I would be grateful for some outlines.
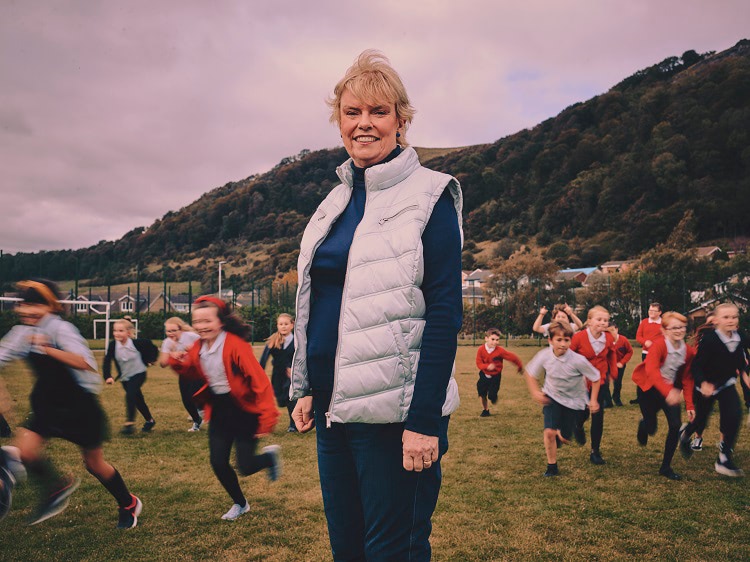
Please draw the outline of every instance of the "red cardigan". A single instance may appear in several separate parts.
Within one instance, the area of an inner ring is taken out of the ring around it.
[[[485,374],[491,376],[496,376],[500,375],[503,368],[503,359],[507,360],[515,364],[519,369],[523,369],[523,364],[518,356],[510,352],[499,346],[495,347],[492,353],[488,353],[484,344],[477,350],[476,363],[477,367]],[[490,363],[495,363],[495,370],[486,371]]]
[[[616,379],[618,375],[617,362],[617,355],[614,337],[610,332],[605,331],[606,343],[604,349],[596,355],[588,337],[588,329],[585,329],[573,335],[570,348],[571,350],[584,356],[593,366],[599,370],[601,378],[600,383],[605,384],[608,378]]]
[[[258,424],[257,435],[271,433],[278,419],[279,414],[272,386],[266,373],[260,366],[250,345],[239,336],[227,332],[223,349],[222,358],[230,389],[230,393],[236,404],[243,410],[258,416]],[[205,404],[206,419],[210,419],[210,392],[207,378],[201,367],[199,354],[202,343],[199,339],[188,351],[182,362],[170,357],[169,364],[176,372],[188,378],[203,381],[204,385],[194,396],[196,402]]]
[[[644,318],[639,324],[636,335],[636,340],[643,346],[647,340],[653,341],[658,338],[663,336],[660,323],[651,323],[648,318]],[[650,349],[643,348],[647,351]]]
[[[618,338],[615,344],[617,357],[617,363],[621,363],[624,367],[632,357],[633,353],[633,349],[629,341],[626,337],[621,334],[619,334]]]
[[[666,360],[668,352],[664,337],[655,340],[645,360],[636,367],[632,375],[633,381],[645,392],[654,386],[665,398],[674,386],[668,383],[662,376],[660,370]],[[693,381],[691,373],[691,364],[696,353],[696,349],[684,343],[687,347],[686,354],[686,361],[677,372],[675,380],[681,382],[685,402],[687,410],[694,410],[693,397]]]

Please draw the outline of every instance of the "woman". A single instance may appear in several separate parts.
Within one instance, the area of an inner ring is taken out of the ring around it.
[[[187,351],[200,338],[190,325],[178,317],[170,317],[165,323],[165,332],[167,337],[163,342],[160,350],[159,361],[160,366],[164,368],[168,366],[171,352]],[[202,423],[202,416],[192,397],[202,386],[199,381],[191,380],[179,375],[179,386],[182,402],[193,423],[187,432],[196,432],[200,430]]]
[[[452,372],[462,313],[460,270],[462,237],[461,226],[462,195],[455,178],[420,167],[416,152],[406,144],[405,134],[414,114],[400,77],[381,53],[365,50],[337,85],[329,105],[350,159],[337,169],[341,182],[316,210],[303,236],[298,267],[299,277],[291,399],[299,399],[293,414],[298,430],[305,432],[317,425],[318,465],[334,560],[430,560],[430,526],[441,483],[440,457],[447,449],[448,416],[459,406],[457,388]]]

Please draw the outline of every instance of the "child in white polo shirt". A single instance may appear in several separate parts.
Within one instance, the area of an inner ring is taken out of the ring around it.
[[[588,403],[591,413],[599,410],[598,396],[600,384],[600,372],[581,355],[569,350],[573,331],[568,323],[553,321],[548,328],[550,346],[537,353],[526,366],[526,380],[533,399],[543,405],[544,423],[544,443],[547,459],[547,469],[543,476],[550,477],[559,475],[557,463],[557,449],[559,444],[568,443],[577,419],[585,409]],[[589,400],[585,380],[591,381],[591,395]],[[544,385],[540,391],[538,381],[544,373]]]

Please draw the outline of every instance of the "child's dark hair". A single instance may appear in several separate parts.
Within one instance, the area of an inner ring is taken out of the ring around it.
[[[193,306],[193,310],[208,308],[213,308],[217,310],[217,314],[224,331],[228,332],[247,340],[251,328],[239,317],[230,311],[226,303],[214,297],[208,297],[204,296],[197,299]]]
[[[552,321],[547,328],[547,331],[550,339],[556,336],[560,336],[570,338],[572,338],[573,334],[573,330],[570,324],[566,322],[560,321]]]
[[[715,329],[713,322],[713,318],[716,314],[715,309],[707,312],[706,318],[704,323],[698,327],[696,329],[691,340],[691,344],[695,347],[699,346],[700,341],[707,331]]]
[[[653,302],[649,304],[649,308],[656,308],[660,311],[662,311],[662,305],[658,302]]]
[[[486,337],[491,337],[489,336],[495,335],[499,337],[503,336],[502,335],[500,330],[496,328],[491,328],[486,331]]]

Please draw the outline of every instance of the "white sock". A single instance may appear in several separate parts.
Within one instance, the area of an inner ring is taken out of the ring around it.
[[[719,453],[719,459],[721,463],[727,462],[728,458],[724,453]]]

